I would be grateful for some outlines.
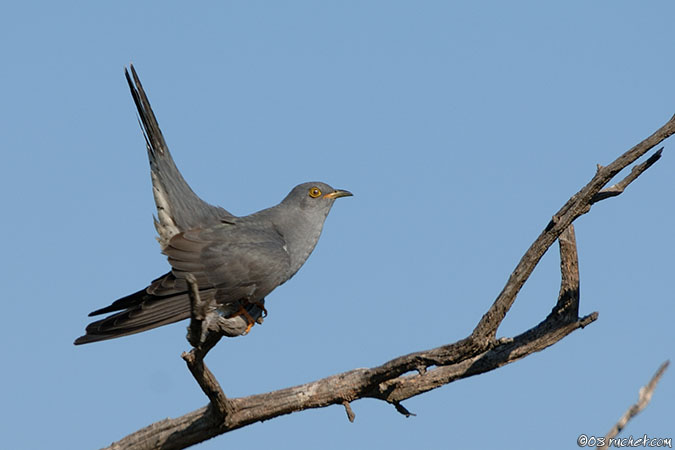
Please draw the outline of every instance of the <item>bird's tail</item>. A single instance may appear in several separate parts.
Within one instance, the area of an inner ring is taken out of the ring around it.
[[[146,142],[147,151],[150,164],[153,187],[153,191],[158,213],[158,218],[155,223],[163,249],[171,237],[181,231],[218,222],[224,218],[233,216],[222,208],[208,204],[196,195],[184,179],[174,162],[142,85],[133,65],[130,65],[130,72],[125,67],[125,75],[139,115],[139,120]]]
[[[86,334],[76,339],[73,344],[77,345],[111,339],[137,333],[182,320],[190,317],[190,302],[187,292],[170,296],[155,296],[147,293],[145,289],[118,300],[109,306],[90,313],[90,316],[116,311],[120,311],[105,318],[91,323],[86,328]]]

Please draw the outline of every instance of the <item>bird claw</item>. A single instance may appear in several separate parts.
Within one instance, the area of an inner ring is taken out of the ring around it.
[[[263,302],[257,301],[251,301],[250,303],[259,308],[262,310],[262,319],[266,318],[268,314]]]
[[[247,335],[256,322],[253,318],[243,306],[240,306],[238,311],[237,311],[226,318],[231,319],[240,316],[244,316],[247,322],[247,326],[245,330],[241,335]]]
[[[255,322],[248,322],[246,330],[242,333],[242,337],[243,336],[247,335],[253,326],[254,326]]]

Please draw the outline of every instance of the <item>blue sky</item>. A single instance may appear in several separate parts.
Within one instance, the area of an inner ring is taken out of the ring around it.
[[[456,341],[468,334],[498,294],[522,254],[561,205],[593,176],[596,163],[605,164],[661,126],[675,112],[673,2],[401,2],[397,1],[335,2],[65,2],[17,2],[5,5],[0,20],[3,62],[0,137],[4,249],[1,269],[3,290],[2,446],[10,449],[99,448],[161,418],[179,416],[207,403],[179,356],[187,347],[184,322],[127,338],[79,347],[71,345],[87,324],[87,313],[140,288],[169,267],[155,242],[151,216],[154,209],[144,145],[122,69],[134,62],[180,170],[199,196],[240,215],[277,203],[299,182],[321,180],[356,194],[335,204],[314,254],[295,277],[268,297],[269,318],[246,337],[222,341],[206,360],[229,396],[244,396],[298,384],[357,367],[373,366],[399,355]],[[599,321],[544,351],[496,371],[461,381],[403,402],[417,417],[406,419],[388,405],[371,399],[353,403],[356,421],[351,425],[340,406],[290,415],[223,435],[196,448],[497,448],[574,448],[578,434],[603,435],[632,402],[662,361],[674,358],[673,250],[675,147],[667,140],[663,158],[620,197],[600,203],[576,222],[581,274],[581,314],[600,311]],[[539,323],[555,302],[559,285],[557,247],[551,248],[525,287],[497,334],[511,337]],[[675,382],[672,368],[664,376],[649,407],[628,425],[623,435],[673,437]]]

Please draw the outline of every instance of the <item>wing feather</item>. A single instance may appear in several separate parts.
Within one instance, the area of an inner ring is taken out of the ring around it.
[[[85,335],[75,340],[76,345],[133,334],[185,319],[190,317],[190,304],[185,277],[188,272],[196,277],[202,300],[214,299],[229,328],[228,335],[237,336],[246,330],[247,322],[240,317],[231,317],[244,307],[254,320],[263,314],[264,297],[276,287],[287,279],[290,268],[290,258],[284,247],[284,240],[273,228],[263,224],[241,227],[234,223],[228,223],[205,229],[195,229],[177,233],[169,241],[163,251],[168,256],[172,271],[157,279],[145,289],[118,300],[108,307],[94,311],[91,315],[118,311],[87,326]]]

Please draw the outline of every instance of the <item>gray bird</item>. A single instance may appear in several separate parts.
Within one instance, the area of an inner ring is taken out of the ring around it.
[[[86,326],[86,334],[74,340],[76,345],[126,336],[182,320],[190,317],[190,304],[186,276],[189,272],[196,278],[201,300],[215,303],[222,324],[221,331],[228,336],[244,335],[265,315],[264,300],[267,295],[294,275],[305,262],[317,244],[326,218],[336,198],[353,195],[348,191],[335,189],[322,182],[309,182],[298,185],[277,205],[247,216],[237,217],[222,208],[206,203],[193,192],[175,165],[133,65],[131,65],[131,77],[125,67],[125,75],[137,108],[147,148],[154,194],[158,214],[155,220],[159,243],[171,266],[171,271],[153,281],[145,288],[88,315],[115,313]]]

